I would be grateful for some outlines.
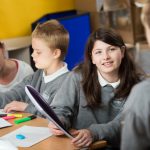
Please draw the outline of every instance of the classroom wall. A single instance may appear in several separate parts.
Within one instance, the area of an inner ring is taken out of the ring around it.
[[[74,0],[1,0],[0,3],[0,39],[10,38],[29,35],[31,34],[31,23],[33,22],[45,14],[50,13],[61,11],[74,9],[75,8],[74,4]]]

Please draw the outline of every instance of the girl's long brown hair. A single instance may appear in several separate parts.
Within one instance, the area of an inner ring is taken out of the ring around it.
[[[114,31],[109,29],[101,28],[98,29],[90,35],[85,49],[85,53],[84,62],[81,64],[79,66],[76,70],[81,70],[82,76],[83,77],[82,84],[83,90],[87,100],[88,105],[92,107],[96,106],[101,103],[101,87],[98,80],[97,69],[95,65],[93,64],[92,63],[91,55],[92,51],[95,41],[99,40],[111,45],[119,47],[120,47],[121,50],[123,46],[125,50],[124,54],[124,58],[123,58],[120,66],[119,71],[120,84],[116,90],[115,95],[116,98],[126,98],[129,94],[133,86],[140,81],[141,74],[138,73],[136,67],[129,54],[121,36]]]

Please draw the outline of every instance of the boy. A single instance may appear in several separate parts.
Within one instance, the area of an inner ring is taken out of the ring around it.
[[[141,21],[144,27],[145,31],[146,38],[149,46],[150,46],[150,0],[145,0],[145,2],[142,9],[141,16]]]
[[[40,92],[46,101],[50,104],[53,98],[57,91],[69,72],[67,68],[67,64],[63,62],[65,56],[67,51],[69,40],[69,35],[67,31],[65,29],[58,21],[54,20],[50,20],[42,24],[39,24],[35,29],[32,34],[32,47],[34,51],[33,50],[32,56],[35,63],[36,68],[38,68],[38,69],[34,74],[27,77],[19,84],[5,94],[1,93],[0,94],[0,108],[4,108],[4,112],[9,112],[14,110],[17,111],[23,111],[38,115],[42,115],[37,110],[32,104],[25,92],[25,85],[29,85],[33,86],[36,90]]]

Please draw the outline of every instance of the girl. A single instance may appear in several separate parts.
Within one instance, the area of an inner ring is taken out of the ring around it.
[[[119,138],[120,121],[121,117],[121,112],[124,104],[133,86],[140,81],[140,75],[136,72],[136,68],[128,54],[127,49],[121,37],[114,31],[102,28],[99,28],[89,36],[89,37],[85,51],[85,57],[84,62],[75,68],[68,76],[64,82],[61,88],[56,95],[51,104],[54,110],[66,128],[71,129],[69,128],[75,129],[71,131],[75,138],[73,138],[72,142],[75,146],[80,147],[85,147],[90,145],[93,141],[105,139],[113,146],[118,146]],[[55,135],[61,135],[64,133],[57,128],[54,124],[50,122],[49,127]]]

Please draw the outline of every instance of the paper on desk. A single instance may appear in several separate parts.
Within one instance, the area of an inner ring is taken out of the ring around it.
[[[0,109],[0,114],[8,114],[15,113],[12,111],[8,113],[4,112],[4,109]]]
[[[7,121],[2,118],[0,118],[0,128],[9,127],[7,126],[12,126],[12,124],[11,124]]]
[[[0,114],[7,114],[9,113],[5,113],[4,110],[5,109],[0,109]]]
[[[27,126],[22,126],[22,127],[1,137],[0,139],[4,139],[10,142],[17,147],[29,147],[47,138],[52,135],[52,134],[49,129],[50,128],[45,127],[41,127]],[[17,139],[16,136],[17,134],[21,134],[25,136],[25,139]]]
[[[12,124],[11,124],[7,121],[1,118],[0,119],[0,128],[9,127],[7,126],[12,126]],[[8,114],[4,112],[3,109],[0,109],[0,114]]]

